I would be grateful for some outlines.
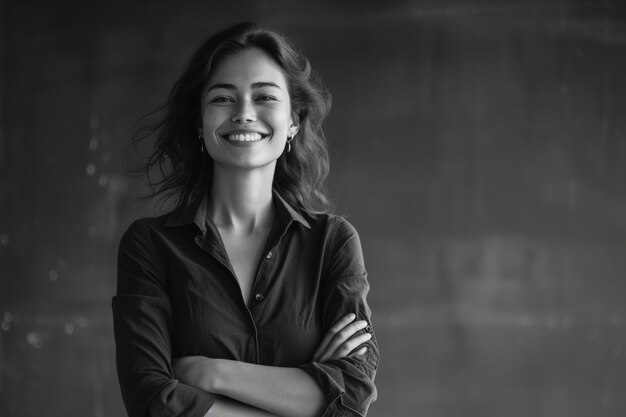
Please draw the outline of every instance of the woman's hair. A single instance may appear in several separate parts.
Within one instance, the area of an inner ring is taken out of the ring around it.
[[[331,206],[324,192],[324,182],[329,170],[328,152],[321,125],[330,108],[331,96],[311,68],[309,61],[294,45],[278,32],[245,22],[233,25],[213,35],[195,52],[183,73],[171,90],[167,102],[148,116],[162,114],[156,122],[141,128],[134,134],[134,142],[155,135],[156,139],[153,153],[140,170],[148,175],[148,181],[153,190],[149,197],[160,197],[166,200],[174,199],[177,209],[186,206],[209,190],[211,183],[213,161],[207,153],[201,151],[201,143],[198,137],[198,129],[201,124],[201,102],[203,91],[216,67],[223,58],[248,48],[257,48],[263,51],[275,61],[282,70],[287,82],[293,114],[295,114],[299,125],[298,133],[291,145],[291,153],[284,152],[277,161],[273,187],[293,207],[311,212],[325,212]],[[154,182],[149,173],[156,168],[160,173],[160,178]]]

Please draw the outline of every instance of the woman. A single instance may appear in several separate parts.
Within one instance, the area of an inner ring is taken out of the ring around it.
[[[308,62],[281,34],[245,22],[218,32],[200,47],[170,94],[163,120],[156,126],[157,140],[154,154],[146,168],[160,167],[165,175],[157,193],[176,197],[177,205],[171,214],[135,221],[121,239],[118,262],[118,288],[113,304],[118,373],[124,401],[130,416],[306,416],[365,415],[377,392],[373,382],[379,357],[366,300],[368,286],[358,234],[344,218],[326,213],[327,202],[321,188],[329,166],[321,125],[328,108],[329,97],[313,75]]]

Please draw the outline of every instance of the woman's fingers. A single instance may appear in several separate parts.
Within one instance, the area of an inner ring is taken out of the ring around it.
[[[353,322],[356,317],[355,313],[350,313],[340,319],[329,329],[320,343],[313,356],[314,361],[321,361],[323,356],[326,352],[331,341],[335,336],[339,332],[346,326],[352,322]]]
[[[359,349],[354,353],[354,354],[358,356],[365,354],[366,350],[367,352],[367,347],[363,347]]]
[[[346,355],[363,342],[359,342],[354,346],[352,340],[353,336],[369,324],[363,320],[355,321],[347,325],[333,336],[328,346],[325,350],[325,354],[322,360],[327,360],[333,358],[342,357]],[[369,339],[365,334],[369,335],[369,333],[362,334],[356,338],[366,337]]]
[[[363,333],[363,334],[353,337],[342,344],[338,348],[331,357],[335,358],[344,357],[348,355],[355,349],[372,338],[370,333]],[[366,348],[364,347],[358,350],[357,353]]]
[[[318,347],[313,357],[313,361],[325,361],[331,359],[344,357],[350,354],[362,344],[368,341],[371,337],[370,330],[365,333],[357,335],[363,328],[369,327],[367,321],[363,320],[353,321],[356,317],[353,313],[343,317],[332,326],[325,335],[322,341]],[[362,348],[353,353],[362,354],[367,350]]]

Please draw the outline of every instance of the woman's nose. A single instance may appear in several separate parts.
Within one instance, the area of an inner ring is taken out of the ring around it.
[[[256,115],[254,107],[249,100],[240,100],[234,110],[232,121],[238,123],[245,123],[252,122],[256,120]]]

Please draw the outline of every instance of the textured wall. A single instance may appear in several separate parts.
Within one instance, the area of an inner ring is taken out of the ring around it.
[[[251,19],[269,23],[298,39],[334,94],[334,107],[326,128],[332,151],[331,188],[339,210],[350,217],[361,233],[372,286],[371,304],[383,354],[378,380],[380,399],[371,409],[371,416],[521,416],[626,416],[626,154],[626,10],[615,2],[478,1],[258,1],[245,3],[194,1],[179,5],[164,1],[105,2],[16,0],[0,2],[0,416],[124,416],[114,366],[110,297],[114,291],[116,251],[119,237],[132,218],[152,212],[149,204],[136,201],[146,188],[124,174],[124,167],[138,158],[127,149],[134,120],[161,103],[190,53],[217,27],[234,20]]]

